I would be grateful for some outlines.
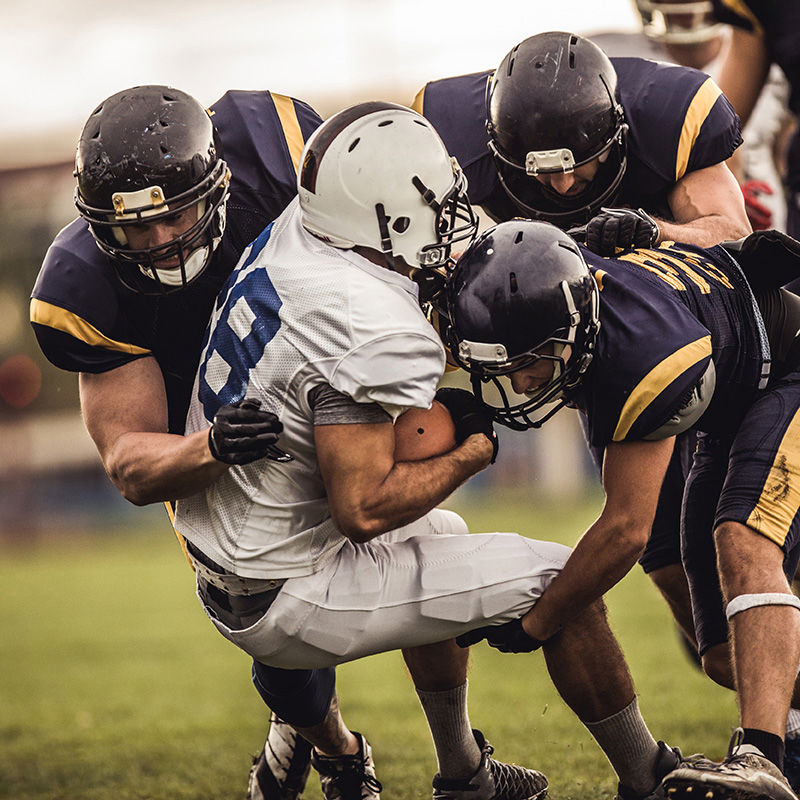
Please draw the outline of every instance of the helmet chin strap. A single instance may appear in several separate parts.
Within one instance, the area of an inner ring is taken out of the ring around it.
[[[179,268],[161,269],[139,265],[141,271],[145,276],[166,286],[174,287],[188,284],[202,272],[208,262],[212,249],[206,246],[193,251],[183,264],[183,271]]]

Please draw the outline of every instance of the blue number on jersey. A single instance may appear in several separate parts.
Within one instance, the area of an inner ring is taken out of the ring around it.
[[[199,396],[206,418],[211,421],[219,407],[243,399],[250,382],[250,372],[260,361],[267,345],[274,337],[281,325],[279,314],[282,302],[269,278],[265,268],[255,268],[233,285],[224,301],[224,305],[210,339],[199,374]],[[231,277],[234,282],[249,266],[267,243],[272,227],[271,223],[254,242],[245,262]],[[208,382],[207,375],[210,362],[217,362],[215,366],[219,368],[219,360],[223,361],[229,371],[224,384],[216,392]],[[253,318],[247,328],[246,316]],[[237,310],[232,323],[230,314]]]

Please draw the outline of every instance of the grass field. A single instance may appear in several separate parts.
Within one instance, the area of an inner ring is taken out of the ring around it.
[[[267,715],[249,680],[249,658],[221,638],[206,619],[194,595],[192,574],[167,526],[146,515],[147,527],[135,530],[107,530],[104,535],[52,538],[24,549],[0,546],[0,616],[0,798],[23,800],[244,800],[251,756],[263,745]],[[484,645],[474,648],[470,685],[472,724],[485,732],[500,759],[532,765],[548,774],[555,800],[612,798],[616,783],[604,756],[552,689],[541,654],[504,656]],[[690,751],[721,758],[736,720],[734,696],[702,677],[683,654],[665,605],[638,568],[607,596],[612,623],[630,660],[643,711],[655,736]],[[386,800],[428,799],[435,766],[428,730],[399,655],[393,652],[341,667],[338,682],[341,706],[350,726],[366,733],[372,745]],[[594,517],[599,503],[571,503],[559,508],[540,506],[529,498],[468,495],[453,503],[475,530],[510,530],[571,543]],[[320,800],[319,785],[312,774],[305,797]]]

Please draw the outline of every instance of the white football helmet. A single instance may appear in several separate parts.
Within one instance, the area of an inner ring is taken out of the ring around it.
[[[717,22],[714,15],[713,0],[634,0],[636,8],[641,18],[645,35],[650,39],[668,44],[686,45],[706,42],[720,35],[726,26]]]
[[[466,180],[455,159],[450,157],[440,137],[425,118],[408,108],[386,102],[367,102],[345,109],[329,119],[315,131],[305,146],[298,181],[299,198],[305,228],[333,246],[346,249],[361,245],[383,253],[390,268],[394,268],[394,259],[401,256],[410,267],[439,267],[447,264],[453,243],[463,240],[465,249],[476,235],[478,221],[466,197]]]

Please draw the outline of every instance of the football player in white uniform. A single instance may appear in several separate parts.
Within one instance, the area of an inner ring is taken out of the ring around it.
[[[458,515],[436,508],[455,488],[495,459],[496,439],[488,410],[463,389],[435,390],[446,363],[443,347],[418,305],[437,269],[447,266],[453,246],[465,247],[478,225],[467,200],[464,176],[429,123],[410,109],[386,103],[365,103],[340,112],[317,129],[303,152],[298,199],[249,247],[216,304],[186,425],[188,433],[207,429],[221,406],[258,406],[283,420],[279,445],[292,460],[257,459],[232,468],[208,489],[179,502],[175,521],[196,563],[200,602],[221,634],[255,658],[254,683],[267,704],[314,745],[312,762],[321,773],[325,797],[376,798],[380,792],[366,740],[345,728],[332,701],[335,665],[382,651],[402,649],[433,735],[439,770],[433,781],[434,799],[531,800],[545,796],[548,782],[540,772],[494,761],[484,735],[471,729],[467,709],[467,653],[454,639],[491,624],[501,649],[519,651],[543,650],[555,686],[600,744],[618,774],[622,798],[648,797],[681,755],[652,737],[641,716],[628,670],[598,602],[544,643],[527,637],[520,623],[569,556],[569,548],[508,533],[472,534]],[[395,462],[395,421],[406,408],[429,408],[435,398],[447,406],[455,424],[455,448],[419,461]],[[224,431],[210,427],[212,447],[225,447]]]

